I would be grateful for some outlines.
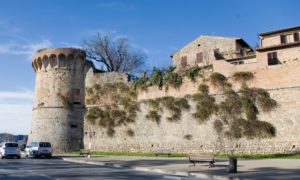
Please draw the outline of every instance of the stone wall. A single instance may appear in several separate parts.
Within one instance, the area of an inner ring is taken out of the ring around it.
[[[88,72],[86,77],[85,86],[87,87],[91,87],[95,84],[99,84],[102,85],[108,83],[115,83],[120,82],[127,83],[128,81],[128,74],[124,73],[114,72],[95,72],[92,67]]]
[[[228,77],[230,76],[235,72],[241,72],[248,71],[253,72],[255,78],[246,84],[250,87],[257,87],[267,89],[275,89],[291,87],[296,87],[300,86],[300,70],[299,72],[300,65],[300,61],[296,61],[292,64],[284,64],[259,68],[255,63],[251,64],[247,64],[235,66],[224,61],[219,61],[218,65],[214,64],[213,71],[223,74]],[[161,97],[166,96],[183,97],[187,94],[195,94],[198,90],[198,86],[202,83],[201,79],[194,83],[186,79],[179,89],[169,88],[168,91],[162,90],[156,87],[150,87],[145,91],[140,91],[138,95],[138,100],[148,99]],[[221,92],[211,86],[210,87],[210,92],[213,94],[220,94]],[[240,89],[240,84],[236,83],[232,83],[234,91]],[[231,80],[228,81],[232,82]]]
[[[141,108],[135,123],[122,127],[116,128],[116,133],[114,137],[108,137],[105,130],[96,125],[92,125],[85,121],[85,137],[84,135],[85,148],[88,148],[89,137],[88,132],[95,132],[91,139],[93,150],[102,151],[112,151],[149,152],[157,150],[169,150],[173,152],[199,154],[206,153],[227,152],[234,150],[239,153],[286,153],[300,151],[299,129],[300,125],[300,105],[299,101],[300,93],[300,87],[290,87],[281,89],[269,90],[271,97],[275,99],[279,105],[275,110],[269,113],[261,113],[258,117],[260,120],[269,122],[273,124],[277,130],[276,137],[268,139],[247,139],[243,138],[239,140],[229,140],[223,137],[218,136],[213,127],[213,122],[217,118],[213,116],[209,121],[204,124],[200,124],[191,116],[195,109],[195,102],[189,102],[192,108],[188,111],[182,111],[182,117],[180,121],[176,122],[170,122],[167,120],[168,112],[165,112],[162,117],[160,124],[144,118],[148,111],[148,106],[141,102]],[[127,136],[126,131],[130,128],[134,130],[134,136]],[[223,99],[222,95],[215,95],[218,102]],[[189,135],[191,139],[186,138]]]

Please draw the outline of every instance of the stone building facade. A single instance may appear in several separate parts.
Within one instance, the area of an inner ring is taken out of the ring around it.
[[[172,54],[171,57],[173,60],[173,65],[179,70],[184,70],[196,66],[202,67],[211,65],[213,61],[217,61],[227,59],[233,59],[242,57],[254,51],[252,49],[243,39],[239,38],[220,37],[216,36],[200,36],[194,40]]]

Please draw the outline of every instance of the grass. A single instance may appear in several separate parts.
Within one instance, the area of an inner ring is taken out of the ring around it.
[[[235,157],[245,159],[300,159],[300,154],[255,154],[251,155],[247,154],[240,154],[238,155],[234,155]],[[218,158],[227,158],[231,155],[223,154],[219,154],[214,157]]]
[[[102,156],[131,156],[148,157],[169,157],[168,155],[160,155],[156,156],[154,153],[148,152],[104,152],[96,151],[92,151],[91,155]],[[170,157],[184,157],[188,157],[188,155],[184,153],[171,153]],[[74,151],[76,152],[72,152],[69,154],[75,154],[79,155],[79,151]]]

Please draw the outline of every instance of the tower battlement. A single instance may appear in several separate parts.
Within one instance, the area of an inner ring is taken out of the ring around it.
[[[47,49],[43,49],[38,51],[36,55],[32,58],[32,66],[33,68],[36,72],[42,70],[47,70],[51,68],[65,68],[70,69],[74,68],[74,63],[70,61],[77,60],[84,60],[86,55],[84,50],[73,48],[49,48]]]

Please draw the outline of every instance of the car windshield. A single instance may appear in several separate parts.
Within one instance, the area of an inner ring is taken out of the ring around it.
[[[5,146],[8,147],[18,147],[18,144],[16,143],[6,143]]]
[[[51,144],[48,142],[40,142],[39,145],[39,147],[51,147]]]

